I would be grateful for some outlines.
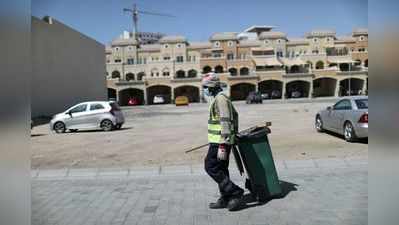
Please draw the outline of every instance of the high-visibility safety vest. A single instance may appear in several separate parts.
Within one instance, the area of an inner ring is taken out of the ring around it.
[[[218,95],[222,95],[226,99],[230,114],[230,118],[220,118],[220,116],[218,112],[218,108],[217,103],[215,98],[210,105],[209,111],[208,130],[208,142],[211,143],[223,143],[221,134],[222,130],[221,121],[225,120],[223,119],[228,119],[230,124],[229,129],[230,127],[230,131],[229,142],[226,144],[234,144],[235,142],[234,138],[238,131],[238,114],[230,100],[227,96],[221,93]]]

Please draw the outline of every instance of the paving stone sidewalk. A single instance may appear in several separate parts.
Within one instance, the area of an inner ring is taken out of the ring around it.
[[[200,225],[204,224],[211,225],[272,225],[287,224],[291,225],[356,224],[367,224],[368,208],[367,179],[367,159],[328,159],[326,160],[296,161],[283,161],[277,163],[279,177],[285,190],[286,196],[280,199],[274,199],[264,204],[251,201],[250,195],[246,196],[247,207],[237,212],[229,212],[225,209],[217,210],[208,210],[208,203],[215,200],[218,196],[216,184],[204,174],[201,166],[187,166],[117,169],[93,169],[45,171],[32,171],[32,225],[92,225],[96,224],[125,225]],[[231,178],[243,187],[243,179],[234,171]]]

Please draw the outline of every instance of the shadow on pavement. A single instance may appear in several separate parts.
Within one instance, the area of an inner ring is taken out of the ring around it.
[[[32,134],[29,136],[33,137],[37,137],[44,136],[47,134]]]
[[[68,132],[69,133],[91,133],[102,132],[106,133],[108,132],[98,129],[96,130],[76,130]],[[134,127],[123,127],[117,130],[107,131],[110,132],[120,132],[120,131],[132,129]]]
[[[282,199],[286,197],[291,191],[297,191],[297,184],[292,183],[280,180],[280,184],[282,189],[282,192],[280,196],[270,198],[265,201],[261,202],[258,201],[252,194],[248,193],[243,196],[243,206],[239,209],[235,211],[238,211],[254,207],[261,206],[266,204],[274,199]]]

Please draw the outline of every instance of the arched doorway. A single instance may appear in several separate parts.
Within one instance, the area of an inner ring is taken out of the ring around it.
[[[199,102],[200,100],[200,91],[198,87],[187,85],[183,86],[181,86],[174,89],[174,96],[175,98],[179,96],[184,96],[188,97],[190,103],[195,102]]]
[[[337,83],[337,80],[332,78],[320,78],[313,80],[313,96],[311,97],[326,97],[335,96],[335,92]]]
[[[107,88],[108,98],[108,100],[111,100],[116,101],[117,95],[116,96],[117,92],[115,89],[111,88]]]
[[[154,97],[157,96],[162,96],[163,100],[164,98],[164,103],[167,104],[171,103],[171,87],[163,85],[154,85],[156,86],[151,86],[147,88],[147,100],[148,104],[154,104]]]
[[[197,71],[193,69],[188,71],[188,76],[189,78],[193,78],[197,77]]]
[[[131,99],[135,101],[138,105],[142,105],[145,103],[144,100],[144,91],[140,89],[134,88],[130,88],[126,89],[119,91],[119,104],[126,107]]]
[[[223,66],[219,65],[215,67],[215,73],[223,73],[224,71],[224,70]]]
[[[126,80],[129,81],[134,80],[135,79],[135,75],[132,73],[128,73],[124,76],[126,76]]]
[[[249,93],[254,91],[256,90],[256,86],[254,84],[246,83],[240,83],[231,86],[231,92],[230,94],[231,100],[245,100],[249,94]]]
[[[178,70],[176,73],[176,78],[185,78],[185,71],[183,70]]]
[[[342,96],[357,95],[366,94],[362,92],[364,84],[364,80],[357,78],[349,78],[347,79],[341,80],[339,84],[340,85],[339,90],[339,95]]]
[[[364,62],[364,67],[368,67],[368,60],[367,58]]]
[[[309,97],[310,83],[306,81],[303,81],[299,80],[297,81],[292,81],[286,84],[286,97],[287,99],[292,98],[305,98]]]
[[[237,76],[237,69],[235,68],[231,68],[227,71],[229,72],[231,76]]]
[[[113,71],[111,75],[112,79],[120,79],[120,72],[116,70],[114,71]]]
[[[275,80],[264,80],[266,81],[259,82],[258,86],[259,92],[261,92],[263,94],[267,94],[267,98],[272,99],[280,99],[282,96],[282,90],[283,84],[281,81]]]
[[[324,63],[322,61],[318,61],[315,66],[315,69],[324,69]]]
[[[249,69],[246,67],[242,67],[240,70],[240,75],[243,76],[249,75]]]
[[[208,73],[212,71],[212,68],[209,66],[204,66],[203,68],[203,72],[204,74]]]

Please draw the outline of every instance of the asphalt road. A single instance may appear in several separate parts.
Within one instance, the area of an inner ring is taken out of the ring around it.
[[[200,150],[189,154],[184,154],[185,150],[195,146],[201,145],[207,142],[207,128],[208,104],[192,104],[187,107],[178,107],[171,105],[127,107],[123,108],[126,119],[126,123],[122,130],[109,132],[95,131],[81,131],[74,133],[56,134],[49,131],[48,124],[41,125],[33,129],[31,137],[32,169],[87,168],[130,167],[144,165],[182,165],[202,163],[207,149]],[[240,130],[266,121],[272,121],[272,132],[269,137],[275,160],[300,160],[324,158],[340,158],[362,156],[368,156],[368,146],[367,141],[356,143],[347,143],[340,137],[332,134],[322,133],[317,133],[314,128],[314,117],[317,111],[332,104],[336,100],[326,100],[322,101],[288,101],[283,103],[279,100],[258,105],[247,105],[242,102],[234,102],[240,116]]]

